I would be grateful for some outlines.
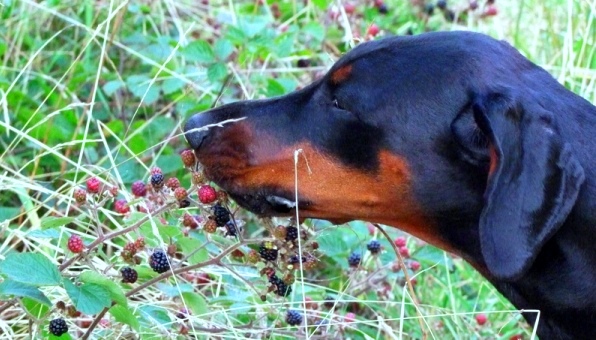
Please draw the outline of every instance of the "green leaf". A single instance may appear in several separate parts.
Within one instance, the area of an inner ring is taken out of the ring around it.
[[[10,253],[5,260],[0,263],[0,272],[6,275],[15,281],[36,286],[46,286],[57,285],[62,282],[62,278],[55,264],[54,264],[42,254],[26,253]]]
[[[68,280],[64,280],[64,286],[76,309],[81,312],[89,315],[98,313],[104,309],[111,306],[110,292],[105,288],[96,284],[84,284],[78,287]]]
[[[183,292],[182,297],[188,308],[192,311],[193,315],[200,315],[205,314],[209,312],[208,305],[207,301],[200,295],[196,293],[192,292]]]
[[[40,319],[46,316],[50,311],[51,305],[49,306],[34,299],[29,298],[25,297],[20,301],[28,313]]]
[[[11,220],[17,216],[18,216],[19,212],[20,212],[21,208],[17,208],[11,207],[2,206],[1,208],[0,206],[0,221]]]
[[[183,80],[176,78],[172,77],[165,80],[161,86],[164,94],[167,95],[175,92],[183,88],[185,84]]]
[[[143,103],[147,104],[151,104],[155,102],[159,97],[159,87],[153,82],[152,84],[152,79],[145,75],[134,75],[127,78],[126,82],[129,89],[133,94],[140,99],[143,98]]]
[[[187,45],[184,49],[182,49],[181,53],[188,61],[192,61],[202,63],[210,63],[215,62],[215,55],[210,45],[205,41],[200,40],[196,40]]]
[[[284,94],[285,94],[285,89],[280,83],[273,79],[268,79],[267,81],[267,85],[265,95],[268,97],[273,97],[280,96]]]
[[[215,43],[214,48],[214,52],[217,59],[221,61],[225,61],[232,53],[234,49],[233,45],[229,40],[225,39],[220,39]]]
[[[54,228],[61,227],[75,220],[71,217],[62,217],[46,216],[41,219],[41,229],[49,229]]]
[[[340,228],[320,236],[317,239],[321,253],[325,254],[328,256],[332,257],[341,255],[342,256],[348,253],[350,249],[337,230]]]
[[[47,230],[33,230],[27,233],[27,237],[30,238],[41,238],[56,239],[60,237],[61,233],[59,230],[55,229],[49,229]]]
[[[109,81],[104,84],[103,89],[104,93],[108,96],[112,96],[113,94],[121,88],[125,86],[124,82],[120,80],[112,80],[114,81]]]
[[[117,303],[126,307],[127,305],[127,300],[123,291],[121,287],[115,282],[112,279],[105,277],[98,273],[89,270],[84,272],[80,275],[80,281],[91,284],[95,284],[104,288],[109,291],[111,299]]]
[[[208,68],[207,73],[209,81],[213,83],[223,79],[227,74],[227,68],[225,64],[221,63],[215,63]]]
[[[313,3],[318,7],[323,10],[327,8],[329,6],[330,2],[330,0],[312,0]]]
[[[182,238],[177,241],[185,255],[193,252],[195,253],[188,258],[188,263],[192,265],[205,261],[209,259],[209,255],[206,246],[195,252],[194,251],[199,248],[202,246],[202,242],[200,240],[191,238]]]
[[[116,305],[109,309],[109,313],[114,317],[116,321],[129,325],[133,329],[138,331],[140,327],[140,324],[137,317],[127,308],[120,305]]]
[[[4,282],[0,283],[0,295],[22,297],[28,297],[33,300],[43,304],[49,307],[52,305],[51,301],[35,286],[7,279]]]
[[[148,305],[146,305],[139,308],[141,314],[144,319],[152,323],[157,323],[167,328],[171,328],[171,320],[167,312],[164,308]]]

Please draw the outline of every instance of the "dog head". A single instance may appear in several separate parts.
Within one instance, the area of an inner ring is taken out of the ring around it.
[[[559,132],[555,116],[548,108],[553,99],[541,92],[562,93],[562,87],[543,70],[532,64],[507,44],[475,33],[451,32],[429,34],[413,37],[395,37],[360,45],[340,59],[324,77],[305,88],[278,98],[237,102],[195,115],[185,125],[186,138],[204,167],[206,175],[225,190],[242,206],[260,215],[293,215],[296,204],[301,216],[341,222],[358,219],[393,225],[446,249],[461,252],[453,235],[471,234],[470,244],[478,243],[483,256],[482,263],[495,278],[515,279],[529,267],[542,246],[559,228],[571,210],[583,181],[582,168]]]

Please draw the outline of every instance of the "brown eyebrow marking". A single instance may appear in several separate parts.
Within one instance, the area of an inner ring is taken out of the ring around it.
[[[350,76],[352,70],[352,66],[353,65],[350,64],[343,66],[334,71],[331,75],[331,79],[332,83],[337,85],[338,84],[344,81]]]

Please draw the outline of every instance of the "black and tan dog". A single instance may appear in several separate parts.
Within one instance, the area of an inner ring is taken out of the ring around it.
[[[186,137],[210,177],[244,207],[260,215],[293,215],[295,177],[294,150],[302,149],[297,161],[299,216],[342,222],[358,219],[392,225],[466,259],[519,309],[539,309],[538,335],[543,339],[596,339],[596,176],[596,108],[558,83],[546,71],[527,60],[508,44],[476,33],[448,32],[390,38],[360,45],[340,59],[323,78],[301,90],[279,98],[237,102],[193,116],[185,125]],[[203,131],[197,128],[231,119],[244,120]],[[525,312],[526,319],[533,324],[538,314]]]

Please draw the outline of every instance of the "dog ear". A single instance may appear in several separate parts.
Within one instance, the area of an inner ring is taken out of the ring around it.
[[[480,216],[479,227],[481,250],[488,269],[497,279],[514,280],[520,277],[531,265],[542,247],[564,222],[574,205],[584,178],[584,171],[569,144],[565,143],[558,131],[552,114],[537,104],[517,101],[500,94],[492,94],[477,97],[472,107],[474,120],[486,139],[490,164],[488,175],[484,206]]]

